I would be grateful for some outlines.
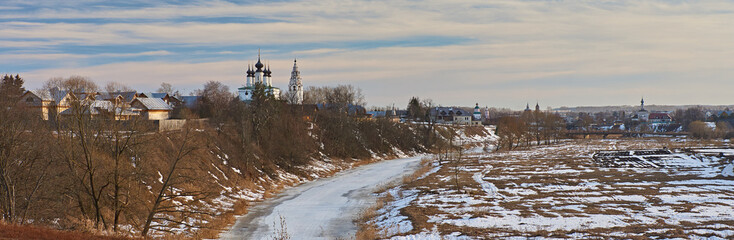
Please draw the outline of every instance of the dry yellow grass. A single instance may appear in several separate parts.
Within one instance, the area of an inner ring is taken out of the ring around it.
[[[455,169],[449,164],[424,178],[405,180],[400,188],[418,192],[421,205],[413,204],[401,209],[400,213],[411,221],[414,230],[399,235],[417,234],[435,227],[442,235],[460,231],[463,235],[485,238],[510,236],[567,238],[571,236],[583,236],[593,238],[613,238],[648,239],[652,237],[673,238],[687,238],[692,234],[691,230],[716,225],[734,229],[734,219],[725,219],[725,223],[688,224],[683,221],[678,224],[668,216],[659,216],[652,223],[630,218],[631,214],[646,214],[648,207],[660,207],[680,213],[696,214],[696,207],[709,207],[722,206],[726,209],[734,209],[732,202],[720,203],[666,202],[657,197],[685,196],[685,192],[664,192],[679,186],[666,183],[674,181],[688,181],[700,178],[695,169],[690,172],[684,170],[672,172],[666,169],[628,169],[600,168],[589,158],[595,150],[632,149],[689,148],[707,146],[730,146],[719,142],[696,141],[680,142],[651,138],[645,139],[601,140],[577,140],[550,146],[538,146],[525,147],[523,151],[504,152],[470,156],[461,161],[461,170],[458,174],[458,185],[462,187],[456,192]],[[514,212],[514,216],[530,219],[537,218],[553,219],[559,217],[619,216],[634,220],[621,225],[602,228],[592,226],[563,230],[551,230],[530,226],[522,231],[501,227],[476,228],[451,224],[442,224],[429,220],[431,216],[442,216],[446,219],[493,217],[504,217],[507,213],[490,209],[501,209]],[[497,196],[490,196],[473,177],[480,172],[486,181],[491,182],[499,191]],[[704,188],[699,194],[722,194],[734,200],[734,191],[708,190]],[[457,199],[470,198],[473,202],[470,206],[462,203],[448,202],[454,195]],[[699,236],[721,236],[702,232]]]

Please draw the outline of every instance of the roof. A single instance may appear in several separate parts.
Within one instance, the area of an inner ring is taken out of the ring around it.
[[[36,96],[42,100],[43,101],[54,101],[54,100],[46,91],[45,95],[43,92],[39,91],[32,91],[28,90],[30,91],[26,91],[26,93],[24,93],[24,96],[28,94],[32,94]]]
[[[49,95],[52,100],[57,104],[59,104],[69,93],[69,91],[63,90],[59,90],[58,88],[54,88],[49,92],[44,93]]]
[[[45,91],[35,90],[26,92],[26,94],[29,92],[37,96],[44,101],[53,101],[57,104],[59,104],[61,100],[63,100],[69,93],[70,92],[63,90],[59,90],[58,88],[54,88],[49,91]]]
[[[111,102],[103,100],[93,100],[91,101],[85,101],[85,103],[89,106],[84,110],[83,114],[87,114],[96,115],[100,114],[104,111],[105,112],[109,112],[113,109],[115,108],[114,104]],[[69,108],[59,113],[63,115],[68,115],[73,114],[74,109],[73,108]],[[120,108],[116,108],[116,113],[120,112]]]
[[[369,111],[365,113],[372,115],[372,117],[384,117],[386,116],[386,112],[384,111]]]
[[[452,107],[436,107],[431,109],[430,114],[434,116],[438,115],[441,116],[454,116],[471,115],[469,112],[460,108]]]
[[[150,110],[172,110],[172,108],[163,100],[159,98],[137,98],[132,102],[140,102],[140,104],[142,104],[145,109]]]
[[[168,94],[169,93],[151,92],[145,92],[147,93],[142,93],[141,92],[140,97],[155,98],[165,98]]]
[[[107,100],[111,100],[116,98],[119,96],[123,98],[126,102],[130,102],[134,99],[137,94],[135,91],[129,91],[125,92],[98,92],[97,95],[96,99]]]
[[[181,96],[181,101],[183,101],[185,106],[189,108],[195,107],[198,103],[198,101],[200,98],[200,96]]]
[[[650,114],[648,118],[649,119],[671,119],[670,115],[668,113],[660,112],[655,112]]]

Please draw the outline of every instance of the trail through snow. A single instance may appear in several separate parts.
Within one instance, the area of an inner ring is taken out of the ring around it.
[[[372,193],[379,185],[397,180],[406,175],[411,173],[420,166],[421,155],[415,157],[381,161],[342,172],[333,177],[321,179],[303,184],[285,191],[274,198],[252,206],[247,214],[239,217],[232,229],[221,235],[219,239],[271,239],[274,235],[274,226],[280,231],[280,217],[284,218],[287,231],[293,239],[321,239],[352,238],[357,229],[353,222],[359,211],[373,204],[376,199]]]

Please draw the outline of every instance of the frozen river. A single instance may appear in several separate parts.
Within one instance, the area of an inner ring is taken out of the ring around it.
[[[302,184],[285,191],[273,198],[252,206],[247,214],[239,217],[232,229],[222,234],[220,239],[271,239],[274,235],[274,223],[276,228],[280,228],[280,217],[285,220],[287,231],[293,239],[323,239],[352,238],[357,229],[353,221],[360,211],[374,203],[376,199],[372,192],[380,185],[389,182],[398,180],[402,177],[411,173],[419,167],[421,156],[407,158],[386,160],[344,171],[334,176]]]

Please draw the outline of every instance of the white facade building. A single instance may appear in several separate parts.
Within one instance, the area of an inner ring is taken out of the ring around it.
[[[254,67],[255,67],[254,72],[251,66],[248,67],[245,86],[238,88],[239,100],[248,102],[252,100],[254,90],[256,85],[263,85],[266,93],[271,95],[278,99],[280,95],[280,89],[272,86],[272,79],[271,75],[270,66],[266,67],[261,61],[259,51],[258,54],[258,60]]]
[[[649,118],[650,113],[646,110],[644,108],[644,99],[641,99],[641,108],[637,113],[637,119],[641,122],[647,122]]]
[[[289,85],[289,93],[293,99],[293,103],[298,104],[302,104],[303,102],[303,87],[302,80],[300,75],[300,71],[298,69],[297,62],[298,61],[294,59],[294,63]]]

